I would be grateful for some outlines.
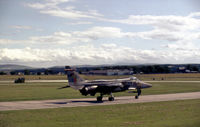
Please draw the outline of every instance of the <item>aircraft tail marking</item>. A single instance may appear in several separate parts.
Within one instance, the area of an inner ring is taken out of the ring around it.
[[[83,80],[73,68],[72,70],[70,66],[65,66],[65,71],[67,75],[68,79],[68,84],[69,82],[70,87],[77,89],[81,89],[83,86],[79,83],[82,82],[84,81],[84,78]]]

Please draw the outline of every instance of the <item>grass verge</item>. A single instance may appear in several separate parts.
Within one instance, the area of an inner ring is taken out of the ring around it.
[[[60,87],[65,86],[68,84],[66,83],[26,83],[22,84],[6,83],[0,83],[0,101],[12,101],[31,100],[36,100],[55,99],[59,99],[68,98],[66,99],[73,98],[81,98],[85,97],[80,94],[80,92],[75,90],[71,88],[61,89],[57,89]],[[200,91],[200,83],[180,83],[176,82],[176,83],[163,82],[161,83],[152,83],[154,87],[142,90],[142,95],[159,94],[175,93],[188,92],[193,92]],[[117,92],[119,93],[114,93],[115,96],[133,96],[136,94],[132,94],[127,92]],[[90,96],[85,96],[88,97],[92,97]]]

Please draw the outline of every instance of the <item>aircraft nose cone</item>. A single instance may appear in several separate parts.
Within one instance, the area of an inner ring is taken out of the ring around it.
[[[148,83],[143,83],[141,87],[144,88],[148,88],[152,87],[152,85]]]

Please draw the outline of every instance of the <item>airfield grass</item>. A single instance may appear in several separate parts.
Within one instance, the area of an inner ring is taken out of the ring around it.
[[[102,106],[80,107],[67,108],[47,109],[30,110],[14,111],[0,111],[0,127],[61,127],[200,127],[200,99],[195,100],[187,100],[164,102],[141,103],[135,104],[125,104]]]
[[[6,83],[0,83],[0,100],[1,102],[6,101],[13,101],[32,100],[37,100],[56,99],[66,99],[79,98],[92,97],[90,96],[82,96],[80,92],[71,88],[61,89],[57,89],[59,88],[67,85],[67,83],[26,83],[22,84]],[[152,83],[153,87],[147,89],[143,89],[142,91],[142,95],[162,94],[173,93],[191,92],[195,92],[200,91],[200,83],[196,82],[186,83],[173,82],[175,83],[169,82],[154,82],[156,83]],[[126,90],[126,92],[122,92],[114,93],[114,96],[132,96],[136,95],[133,93],[128,93]],[[97,97],[100,94],[96,94]]]
[[[102,79],[111,79],[124,78],[132,76],[134,76],[140,79],[141,80],[150,80],[148,81],[154,80],[158,81],[160,80],[175,81],[179,80],[184,81],[200,81],[200,73],[177,73],[173,74],[136,74],[132,75],[118,76],[110,76],[92,75],[80,75],[85,79],[89,80]],[[67,79],[66,75],[1,75],[0,77],[0,81],[3,81],[8,80],[13,81],[18,78],[20,77],[24,77],[27,80],[67,80]]]
[[[5,81],[10,80],[14,82],[14,80],[18,78],[23,77],[26,79],[24,80],[67,80],[67,76],[65,75],[0,75],[0,81]]]

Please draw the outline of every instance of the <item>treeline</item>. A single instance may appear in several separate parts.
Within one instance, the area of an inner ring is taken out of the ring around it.
[[[55,68],[51,69],[32,69],[18,70],[14,70],[6,73],[6,72],[1,71],[0,74],[0,75],[4,75],[8,74],[13,75],[21,75],[19,74],[26,75],[56,75],[60,73],[63,73],[64,75],[64,66],[63,68],[53,69]]]
[[[134,72],[135,73],[143,73],[147,74],[154,73],[184,73],[195,72],[199,72],[200,70],[200,65],[198,64],[194,64],[178,65],[173,65],[168,64],[164,65],[138,65],[130,66],[132,65],[128,66],[125,65],[121,66],[122,65],[116,66],[111,66],[95,67],[84,67],[78,68],[78,71],[79,73],[88,72],[92,70],[129,70]]]
[[[169,73],[170,71],[170,69],[166,66],[157,65],[153,65],[143,66],[139,65],[137,66],[112,66],[96,67],[84,67],[78,68],[78,72],[81,73],[90,71],[95,70],[127,70],[134,71],[134,73],[141,73],[141,72],[149,74],[147,73]]]
[[[192,73],[196,73],[200,71],[200,64],[186,64],[178,65],[180,64],[174,65],[167,64],[165,65],[130,65],[106,66],[99,66],[81,67],[76,67],[76,71],[80,73],[82,73],[97,70],[127,70],[131,71],[136,74],[137,73],[142,73],[146,74],[155,73]],[[64,69],[64,67],[56,67],[52,68],[48,68],[32,69],[19,70],[15,70],[8,72],[1,71],[0,74],[0,75],[4,75],[8,74],[12,75],[16,75],[20,74],[25,75],[52,75],[61,74],[65,74]]]

